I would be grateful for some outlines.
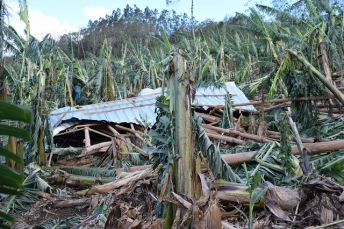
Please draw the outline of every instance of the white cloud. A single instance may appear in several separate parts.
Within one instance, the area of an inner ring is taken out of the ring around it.
[[[102,6],[99,5],[95,7],[85,7],[83,11],[86,16],[91,20],[97,20],[101,17],[105,18],[106,14],[111,15],[111,11],[108,9]]]
[[[44,37],[49,33],[54,37],[59,37],[57,36],[70,32],[74,32],[79,30],[73,26],[66,20],[62,22],[57,18],[52,16],[44,15],[40,10],[36,9],[30,9],[29,14],[29,19],[31,34],[35,37],[40,40]],[[21,21],[18,15],[19,7],[18,3],[13,2],[9,2],[7,5],[9,6],[9,11],[12,16],[9,19],[9,23],[20,35],[24,36],[25,22]]]

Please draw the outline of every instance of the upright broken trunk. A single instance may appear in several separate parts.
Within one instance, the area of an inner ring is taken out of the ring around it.
[[[192,141],[192,135],[191,106],[189,86],[189,75],[186,68],[186,63],[182,55],[181,50],[178,51],[174,50],[172,63],[170,63],[171,70],[170,73],[171,74],[168,80],[168,88],[170,96],[170,110],[172,117],[174,128],[173,135],[174,141],[173,150],[171,153],[174,159],[172,164],[169,165],[169,174],[171,174],[172,181],[168,182],[168,174],[165,181],[167,185],[166,194],[167,196],[171,197],[173,191],[172,186],[175,186],[175,193],[187,196],[188,198],[192,198],[194,194],[193,179],[192,181],[193,173],[193,161],[194,145]],[[171,203],[169,203],[164,210],[166,213],[165,217],[164,228],[171,228],[175,221],[176,214],[176,207]]]
[[[332,84],[333,84],[332,77],[332,72],[330,66],[329,59],[327,54],[326,47],[324,39],[324,34],[323,34],[326,27],[326,25],[324,21],[322,24],[321,32],[320,30],[318,35],[319,47],[319,56],[320,56],[323,69],[323,71],[327,80]]]
[[[174,146],[174,151],[176,155],[176,159],[174,167],[174,176],[176,184],[176,190],[178,194],[183,194],[189,198],[193,198],[194,192],[192,177],[193,177],[193,160],[194,146],[192,140],[192,132],[191,109],[191,103],[189,86],[189,74],[188,74],[185,60],[181,54],[181,50],[173,52],[173,57],[174,72],[172,82],[173,82],[174,92],[172,95],[174,100],[172,104],[174,105],[173,111],[175,120],[175,130],[174,137],[175,141]]]
[[[13,154],[17,154],[16,151],[17,151],[16,148],[16,138],[12,136],[10,136],[8,137],[7,150],[9,151],[13,153]],[[15,161],[12,160],[6,157],[6,165],[12,168],[15,168]]]
[[[46,164],[45,155],[45,151],[44,140],[45,136],[44,131],[44,118],[45,120],[44,113],[45,107],[44,100],[44,96],[42,96],[40,101],[39,104],[38,112],[39,112],[40,119],[38,135],[38,143],[37,141],[38,148],[38,152],[40,165],[44,165]],[[40,89],[38,89],[42,92],[37,95],[43,95],[44,93],[44,82],[43,84],[42,82],[44,79],[45,81],[45,75],[42,75],[43,80],[42,80],[41,81]],[[36,97],[39,98],[40,96]]]

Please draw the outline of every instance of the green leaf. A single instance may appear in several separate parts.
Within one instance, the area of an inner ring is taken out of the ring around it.
[[[25,130],[15,127],[4,125],[0,125],[0,135],[5,135],[17,137],[30,141],[31,141],[31,136],[29,132]]]
[[[23,164],[23,162],[22,158],[21,158],[17,155],[5,149],[1,148],[0,149],[0,156],[3,156],[9,159],[11,159],[21,164]]]
[[[256,203],[259,199],[265,195],[267,190],[265,188],[264,190],[260,190],[255,193],[254,193],[252,201],[252,203]]]
[[[260,173],[256,173],[253,178],[253,181],[256,183],[260,183],[261,181],[261,174]]]
[[[9,215],[5,213],[1,210],[0,211],[0,218],[6,219],[8,221],[14,222],[14,218]],[[4,226],[2,225],[0,225],[0,226]]]
[[[168,39],[168,37],[166,33],[163,28],[164,27],[160,27],[160,32],[162,37],[164,41],[165,47],[168,51],[169,52],[173,51],[172,50],[172,48]]]
[[[1,177],[0,184],[19,189],[23,188],[22,184],[23,180],[23,176],[17,171],[7,166],[3,165],[0,164],[0,171]]]
[[[31,124],[33,120],[32,112],[31,109],[27,108],[28,107],[19,106],[15,105],[0,101],[0,120],[3,119],[18,121],[22,121]]]
[[[231,207],[233,207],[245,217],[248,222],[249,220],[246,214],[239,208],[232,204],[229,204],[233,206]]]
[[[19,1],[20,4],[20,8],[21,8],[19,13],[18,14],[20,17],[24,22],[26,26],[27,43],[29,44],[30,40],[30,28],[29,21],[28,10],[26,0]]]
[[[5,187],[0,186],[0,193],[5,194],[14,195],[23,196],[24,194],[14,189],[12,189]]]
[[[6,225],[0,224],[0,229],[12,229],[10,227]]]

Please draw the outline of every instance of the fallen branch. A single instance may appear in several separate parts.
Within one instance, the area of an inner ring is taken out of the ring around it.
[[[280,136],[281,136],[280,132],[278,132],[267,130],[267,132],[270,138],[277,139],[275,140],[280,140]],[[303,144],[304,143],[314,143],[315,139],[313,138],[308,138],[300,137],[300,138]]]
[[[310,143],[304,143],[302,146],[310,151],[309,155],[313,154],[322,153],[327,151],[331,151],[344,149],[344,140],[339,140],[335,141],[324,142]],[[230,165],[240,164],[242,163],[249,162],[255,154],[258,151],[251,151],[249,152],[245,152],[241,153],[233,154],[222,155],[222,159],[223,159]],[[299,153],[298,147],[295,145],[291,147],[292,152],[294,155],[298,155]]]
[[[289,221],[290,220],[287,214],[284,210],[290,210],[294,208],[297,204],[299,202],[300,196],[298,189],[293,189],[275,186],[268,182],[265,182],[253,191],[253,193],[257,193],[261,190],[267,190],[266,196],[259,199],[254,204],[260,206],[264,206],[268,207],[271,212],[276,216],[284,220]],[[216,196],[219,201],[223,203],[229,202],[243,204],[249,204],[251,200],[249,192],[247,191],[248,187],[244,185],[240,184],[235,184],[227,182],[218,182],[217,184],[215,183],[213,188],[216,189]]]
[[[145,140],[137,133],[135,133],[135,136],[143,142]],[[152,147],[152,145],[150,141],[148,139],[147,141],[147,145],[150,147]],[[135,131],[136,131],[133,124],[131,122],[130,126],[131,124],[131,129]]]
[[[131,145],[136,151],[144,156],[148,157],[152,156],[150,154],[137,146],[135,144],[131,143]]]
[[[120,125],[116,124],[115,127],[119,129],[121,129],[134,134],[136,133],[140,135],[145,136],[145,134],[139,131],[133,130],[129,128],[124,127]]]
[[[157,176],[157,172],[159,171],[162,166],[163,165],[160,165],[154,170],[151,168],[145,170],[141,172],[137,173],[130,174],[122,179],[116,180],[107,184],[94,186],[89,189],[88,189],[81,191],[75,193],[75,195],[83,196],[87,195],[91,195],[97,193],[106,193],[112,190],[123,186],[132,182],[135,182],[142,179],[149,178]]]
[[[244,145],[247,143],[243,140],[227,136],[222,136],[217,134],[209,133],[207,130],[206,133],[208,136],[208,137],[216,139],[221,140],[232,143],[241,144],[239,145]]]
[[[148,169],[152,167],[151,163],[150,165],[134,166],[130,167],[128,172],[131,173],[131,172],[144,171],[142,170]],[[117,168],[116,171],[116,175],[118,175],[122,173],[123,171],[124,173],[124,168]]]
[[[73,175],[71,174],[65,173],[67,174],[55,174],[47,178],[48,182],[52,184],[64,184],[68,186],[79,187],[88,187],[101,183],[109,183],[115,180],[114,179],[113,177],[102,177],[98,178],[90,176]]]
[[[67,148],[56,148],[53,150],[53,154],[56,154],[60,156],[67,155],[71,153],[72,153],[76,154],[81,153],[84,148],[79,148],[71,147],[71,146]]]
[[[109,142],[103,142],[98,144],[92,145],[84,149],[80,155],[77,157],[82,157],[98,152],[101,148],[110,146],[111,144],[112,146],[112,141],[107,141]]]
[[[85,206],[85,207],[89,205],[90,199],[88,198],[83,198],[81,199],[75,199],[67,200],[63,201],[59,200],[54,201],[54,206],[58,208],[66,208],[70,207]]]
[[[277,99],[266,101],[254,101],[246,103],[242,103],[234,104],[235,107],[241,106],[254,105],[259,105],[262,103],[266,104],[271,103],[279,103],[283,102],[298,101],[315,100],[326,100],[336,98],[332,95],[327,95],[329,96],[317,96],[301,97],[293,99],[289,98]]]
[[[198,116],[204,120],[208,121],[209,122],[221,122],[221,118],[210,115],[209,114],[197,113]]]
[[[267,139],[266,138],[251,134],[245,133],[240,132],[240,131],[229,129],[224,129],[219,127],[209,126],[211,125],[202,124],[203,127],[214,130],[225,133],[232,135],[239,136],[259,142],[264,143],[268,143],[273,141]]]
[[[53,165],[57,165],[72,166],[81,166],[90,164],[97,160],[97,158],[92,158],[82,159],[76,158],[76,159],[69,161],[58,161]]]
[[[172,195],[187,209],[191,209],[189,208],[193,205],[192,204],[188,202],[188,201],[184,199],[179,195],[173,192],[172,191]]]

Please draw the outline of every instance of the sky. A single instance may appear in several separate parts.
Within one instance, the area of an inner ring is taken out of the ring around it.
[[[75,32],[87,26],[89,20],[96,20],[101,17],[105,18],[106,14],[111,15],[113,10],[119,8],[123,11],[127,4],[131,7],[138,6],[142,11],[147,6],[151,9],[157,9],[159,12],[164,9],[171,10],[175,10],[178,14],[187,13],[190,17],[191,13],[191,0],[182,0],[168,7],[165,0],[27,0],[31,33],[35,38],[42,39],[47,33],[51,33],[55,37],[70,32]],[[236,12],[245,13],[249,6],[253,6],[254,2],[258,2],[267,4],[268,0],[252,1],[254,0],[194,0],[194,16],[197,21],[203,21],[207,19],[211,19],[216,21],[220,21],[224,19],[226,15],[230,16],[234,16]],[[20,34],[24,34],[23,32],[25,27],[24,23],[20,20],[18,15],[19,9],[19,4],[17,0],[5,0],[5,4],[8,6],[10,14],[12,15],[9,19],[8,23],[16,29]]]

